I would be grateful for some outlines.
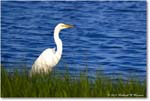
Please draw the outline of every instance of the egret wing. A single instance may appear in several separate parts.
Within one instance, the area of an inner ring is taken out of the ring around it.
[[[55,51],[54,47],[53,49],[49,48],[47,49],[45,49],[36,60],[32,67],[34,69],[32,70],[36,70],[35,71],[44,69],[44,71],[48,71],[47,70],[52,68],[55,64],[54,62],[53,62],[55,58],[55,54],[54,51],[55,53],[54,49]]]
[[[53,53],[55,53],[56,48],[52,48]]]

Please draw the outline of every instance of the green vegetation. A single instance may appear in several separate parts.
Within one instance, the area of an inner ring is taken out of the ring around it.
[[[26,72],[19,74],[16,70],[16,72],[10,75],[6,70],[2,69],[1,72],[1,96],[4,97],[146,97],[146,81],[142,83],[137,82],[139,81],[134,80],[130,80],[127,82],[123,82],[120,78],[118,81],[114,82],[103,76],[99,75],[97,75],[97,77],[95,81],[91,82],[84,73],[81,73],[80,77],[72,79],[70,75],[67,72],[65,76],[58,76],[50,74],[48,75],[35,75],[31,77],[28,76]]]

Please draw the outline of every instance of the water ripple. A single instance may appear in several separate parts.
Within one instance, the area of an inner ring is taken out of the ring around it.
[[[80,71],[84,71],[88,67],[88,73],[91,78],[95,77],[96,70],[99,71],[103,71],[105,75],[111,76],[112,75],[122,75],[126,81],[128,76],[131,73],[136,74],[140,78],[146,78],[146,1],[139,2],[135,1],[136,2],[123,2],[119,1],[111,2],[104,1],[100,2],[96,1],[90,2],[85,1],[81,2],[59,2],[39,1],[33,2],[21,1],[23,2],[15,1],[10,2],[2,1],[1,31],[2,35],[1,42],[2,40],[2,56],[1,60],[2,64],[10,69],[18,66],[19,68],[23,64],[27,64],[31,69],[31,66],[34,61],[45,48],[52,47],[50,48],[56,47],[53,38],[53,30],[57,23],[64,22],[69,24],[73,24],[76,28],[61,31],[60,36],[63,42],[63,54],[61,60],[55,69],[58,71],[65,72],[65,66],[68,65],[70,73],[76,76]],[[117,79],[116,77],[111,79]]]

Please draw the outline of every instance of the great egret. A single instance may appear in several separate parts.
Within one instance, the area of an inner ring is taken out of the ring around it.
[[[63,48],[62,45],[63,45],[61,39],[59,37],[59,33],[62,29],[71,28],[74,26],[62,23],[60,23],[55,27],[54,32],[54,39],[57,47],[57,51],[55,51],[55,48],[49,48],[44,50],[41,54],[36,60],[32,66],[31,72],[30,72],[31,74],[38,73],[47,73],[51,71],[54,66],[58,63],[61,58]]]

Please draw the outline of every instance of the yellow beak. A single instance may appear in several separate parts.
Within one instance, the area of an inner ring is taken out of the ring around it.
[[[73,25],[65,24],[64,26],[67,28],[73,28],[74,26]]]

